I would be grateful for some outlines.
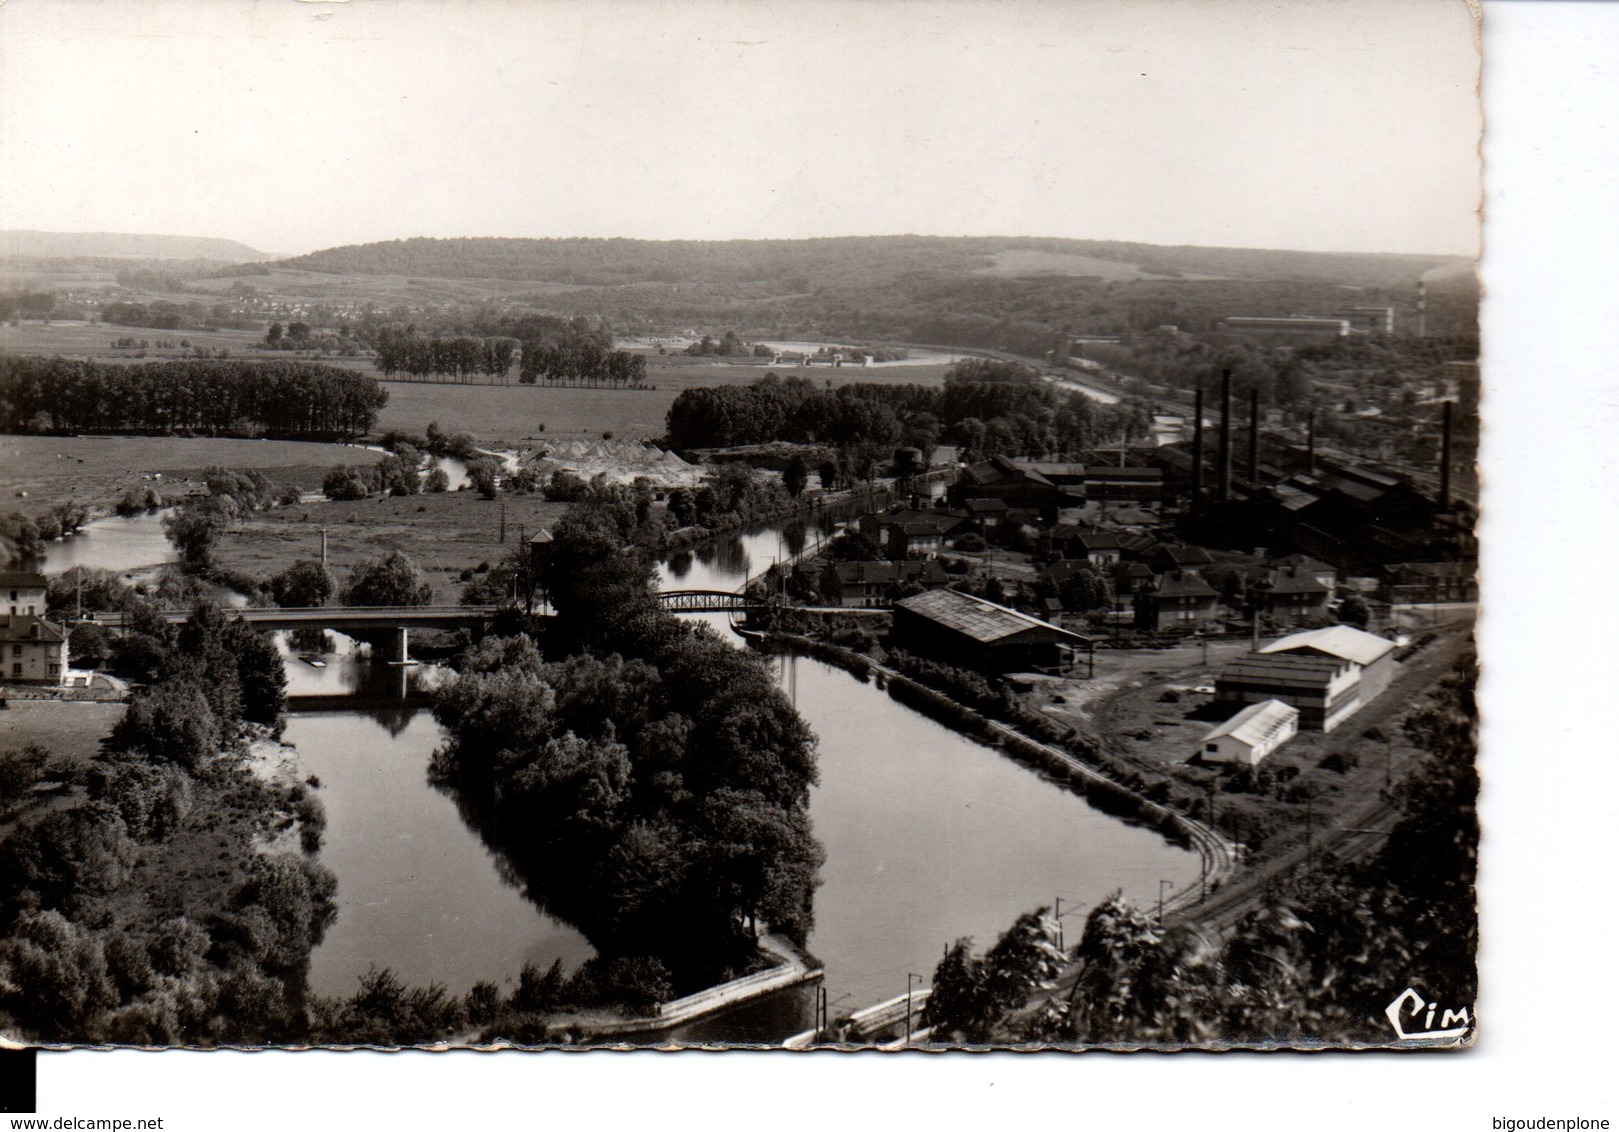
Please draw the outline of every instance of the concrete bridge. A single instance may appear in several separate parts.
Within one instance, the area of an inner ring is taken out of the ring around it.
[[[226,615],[267,631],[315,628],[351,634],[390,634],[385,658],[395,664],[409,660],[408,643],[410,629],[454,630],[459,629],[482,630],[499,611],[496,606],[329,607],[250,607],[226,611]],[[121,613],[95,613],[85,619],[112,629],[127,629],[136,619]],[[167,624],[182,624],[190,617],[190,610],[165,610],[155,615]]]
[[[414,629],[482,631],[502,607],[437,605],[400,607],[247,607],[225,611],[226,615],[267,631],[316,628],[355,635],[390,634],[385,658],[391,663],[405,663],[409,658],[409,630]],[[663,607],[675,613],[743,612],[760,607],[760,603],[735,592],[695,590],[660,591],[656,596]],[[87,614],[83,619],[116,630],[128,630],[137,619],[128,614],[103,612]],[[191,615],[189,610],[168,610],[156,612],[155,617],[171,625],[183,624]]]

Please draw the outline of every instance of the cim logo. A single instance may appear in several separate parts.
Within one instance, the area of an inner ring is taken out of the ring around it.
[[[1463,1037],[1470,1027],[1472,1020],[1466,1007],[1441,1010],[1438,1002],[1428,1002],[1415,990],[1408,986],[1384,1011],[1399,1041],[1433,1043],[1452,1041]]]

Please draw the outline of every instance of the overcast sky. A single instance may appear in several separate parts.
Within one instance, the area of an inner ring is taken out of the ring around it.
[[[1477,59],[1472,18],[1463,0],[999,0],[856,0],[351,0],[345,4],[283,0],[12,0],[0,6],[0,227],[220,236],[278,253],[407,236],[799,237],[871,234],[1034,235],[1229,246],[1472,254],[1477,250]]]

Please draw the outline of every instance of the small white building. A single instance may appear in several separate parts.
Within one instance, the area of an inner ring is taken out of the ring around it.
[[[1297,709],[1278,700],[1270,699],[1250,706],[1211,730],[1204,737],[1198,753],[1203,761],[1209,763],[1255,766],[1297,733],[1299,716]]]

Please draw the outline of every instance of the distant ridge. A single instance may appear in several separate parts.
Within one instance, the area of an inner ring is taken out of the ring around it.
[[[850,280],[980,272],[1017,277],[1080,275],[1131,277],[1322,281],[1374,286],[1414,278],[1437,265],[1467,265],[1462,256],[1312,252],[1283,250],[1160,246],[1133,242],[1023,237],[943,237],[898,235],[787,240],[672,241],[586,238],[416,238],[342,246],[275,262],[275,267],[343,275],[399,275],[417,278],[503,279],[603,287],[648,283],[684,284],[792,284],[786,291],[841,285]]]
[[[99,232],[91,233],[50,232],[33,230],[0,230],[0,256],[51,258],[89,257],[215,260],[233,263],[266,261],[275,257],[236,241],[218,238]]]

